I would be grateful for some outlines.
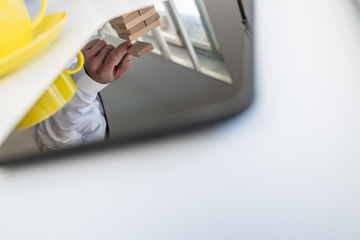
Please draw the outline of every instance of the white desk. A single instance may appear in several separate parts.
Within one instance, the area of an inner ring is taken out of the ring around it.
[[[258,0],[256,12],[256,35],[257,97],[253,106],[244,114],[220,126],[191,134],[103,153],[79,156],[66,161],[60,161],[16,169],[0,169],[0,239],[87,239],[287,239],[360,239],[360,192],[359,188],[360,146],[360,14],[351,0],[293,0]]]

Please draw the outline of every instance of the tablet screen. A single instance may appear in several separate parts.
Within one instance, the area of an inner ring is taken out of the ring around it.
[[[82,115],[69,120],[64,119],[68,114],[59,114],[51,120],[34,130],[34,127],[15,131],[0,148],[0,157],[1,161],[21,157],[34,156],[87,146],[102,146],[108,142],[123,142],[129,140],[163,133],[167,134],[175,130],[185,131],[186,127],[196,126],[234,115],[246,109],[250,104],[253,94],[253,81],[252,2],[233,0],[220,1],[216,0],[172,0],[155,2],[155,8],[160,16],[161,26],[139,38],[139,40],[153,45],[154,51],[140,58],[132,57],[132,65],[121,78],[102,89],[94,100],[99,102],[92,111],[74,103],[72,111],[80,111]],[[115,46],[124,42],[110,23],[105,23],[94,38],[100,38]],[[83,125],[73,127],[76,131],[69,131],[72,127],[68,125],[61,125],[64,121]],[[104,121],[97,121],[100,116],[104,116]],[[85,137],[80,136],[86,131]],[[90,112],[98,113],[85,115]],[[56,143],[54,139],[60,139]],[[93,131],[94,135],[88,134]]]

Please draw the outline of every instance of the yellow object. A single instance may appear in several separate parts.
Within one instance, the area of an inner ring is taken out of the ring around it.
[[[73,74],[79,71],[82,67],[84,63],[84,58],[81,52],[77,55],[78,59],[77,66],[73,69],[65,69],[58,77],[42,96],[34,106],[27,114],[19,124],[16,128],[19,129],[29,127],[42,121],[49,117],[55,113],[59,110],[72,98],[76,91],[76,86],[70,76],[70,74]]]
[[[0,43],[0,57],[3,57],[9,54],[25,45],[29,43],[33,40],[33,31],[42,20],[45,15],[47,4],[46,0],[41,0],[41,7],[38,14],[34,20],[30,20],[23,0],[0,0],[0,30],[1,34]]]
[[[34,38],[32,41],[20,48],[3,57],[0,57],[0,77],[22,65],[35,56],[51,43],[59,33],[63,26],[65,22],[67,17],[66,13],[53,13],[55,14],[46,15],[34,30]],[[0,40],[3,35],[2,33]]]

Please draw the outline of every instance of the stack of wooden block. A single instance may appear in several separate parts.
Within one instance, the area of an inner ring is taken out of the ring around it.
[[[160,15],[156,10],[154,6],[150,6],[124,15],[114,19],[110,21],[111,26],[114,28],[120,38],[129,41],[133,41],[144,35],[157,27],[161,26],[160,19]],[[152,51],[154,49],[152,44],[138,41],[128,49],[128,53],[134,56],[141,57]]]

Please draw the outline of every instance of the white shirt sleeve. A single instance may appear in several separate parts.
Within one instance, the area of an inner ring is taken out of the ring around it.
[[[106,121],[104,115],[104,111],[100,100],[97,94],[108,84],[100,84],[91,79],[86,73],[83,68],[81,71],[71,76],[72,77],[77,87],[76,93],[73,97],[63,108],[47,119],[30,128],[30,130],[37,144],[41,151],[58,150],[83,144],[92,142],[96,142],[105,140],[106,130]]]

